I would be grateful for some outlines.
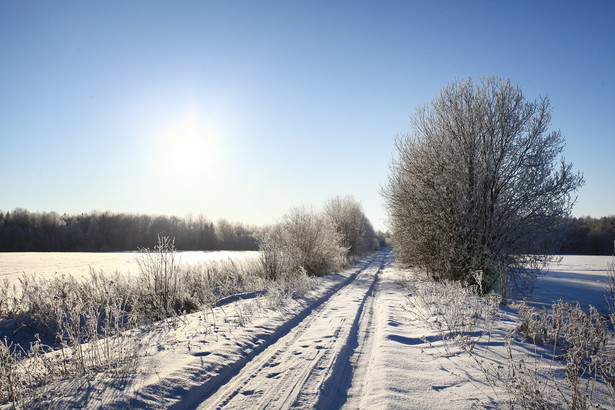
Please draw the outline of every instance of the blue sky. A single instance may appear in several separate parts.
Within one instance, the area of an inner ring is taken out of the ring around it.
[[[53,2],[0,0],[0,136],[2,188],[0,192],[0,210],[9,211],[21,206],[33,211],[88,212],[93,210],[176,215],[202,214],[212,220],[222,218],[261,225],[274,222],[295,205],[320,206],[330,196],[350,194],[359,200],[376,228],[384,229],[386,217],[379,191],[387,176],[395,135],[409,131],[409,115],[454,79],[496,74],[520,84],[528,99],[548,95],[554,110],[552,128],[561,130],[567,142],[565,157],[584,173],[587,184],[579,193],[574,215],[605,216],[615,214],[615,3],[608,1],[578,2],[493,1],[441,2],[424,1],[356,2],[302,1],[275,2],[237,1],[179,2],[155,1]]]

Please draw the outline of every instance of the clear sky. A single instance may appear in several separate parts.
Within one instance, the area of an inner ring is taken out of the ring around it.
[[[311,205],[317,208],[330,196],[350,194],[359,200],[377,230],[387,227],[379,188],[386,180],[395,135],[409,131],[409,115],[454,79],[496,74],[520,84],[530,100],[547,94],[554,109],[552,128],[561,130],[567,141],[566,159],[585,174],[586,186],[580,190],[574,215],[605,216],[615,214],[615,2],[517,1],[356,1],[348,2],[326,1],[32,1],[0,0],[0,209],[6,212],[21,207],[34,211],[81,212],[104,211],[178,215],[201,214],[214,221],[220,218],[260,225],[275,222],[292,206]]]

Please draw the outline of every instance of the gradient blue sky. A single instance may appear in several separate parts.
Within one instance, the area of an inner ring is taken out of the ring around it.
[[[276,221],[293,205],[321,206],[327,198],[340,194],[354,194],[377,229],[384,229],[386,216],[378,190],[386,180],[395,135],[409,131],[409,115],[421,104],[429,101],[453,79],[496,74],[519,83],[530,100],[547,94],[554,108],[552,128],[561,130],[567,141],[566,159],[584,173],[587,183],[580,193],[574,215],[606,216],[615,213],[615,3],[611,1],[574,2],[502,1],[409,2],[251,1],[85,1],[65,2],[0,0],[0,209],[8,212],[19,206],[33,211],[88,212],[93,210],[178,215],[201,213],[213,221],[222,218],[260,225]]]

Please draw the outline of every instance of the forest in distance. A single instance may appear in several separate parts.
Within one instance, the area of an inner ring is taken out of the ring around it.
[[[154,248],[159,234],[175,238],[176,248],[183,250],[258,250],[258,235],[261,228],[223,219],[214,223],[202,216],[181,218],[172,216],[103,212],[95,212],[70,215],[53,212],[31,212],[22,208],[18,208],[11,212],[0,211],[0,252],[55,251],[90,251],[94,252],[117,251],[133,251],[140,248]],[[565,237],[561,250],[561,254],[598,255],[610,255],[614,252],[615,230],[615,215],[601,218],[585,217],[567,219],[562,227],[562,233]],[[386,242],[386,233],[376,232],[383,246]]]
[[[175,248],[182,250],[256,250],[258,246],[256,236],[257,228],[223,220],[214,223],[201,216],[182,218],[174,216],[100,212],[83,213],[71,215],[54,212],[31,212],[22,208],[18,208],[11,212],[0,212],[0,251],[20,252],[25,251],[78,251],[95,252],[118,251],[132,251],[142,248],[154,248],[160,235],[175,238]]]
[[[159,235],[174,238],[177,250],[257,250],[259,234],[263,228],[222,219],[214,223],[202,216],[181,218],[173,216],[102,212],[95,212],[70,215],[53,212],[31,212],[22,208],[18,208],[11,212],[0,211],[0,252],[90,252],[133,251],[143,248],[153,249],[157,243]],[[377,236],[384,246],[386,239],[386,235],[378,231]]]

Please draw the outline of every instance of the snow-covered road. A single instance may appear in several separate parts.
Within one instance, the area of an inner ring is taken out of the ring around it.
[[[349,371],[349,361],[358,345],[359,328],[362,318],[368,318],[372,315],[364,313],[373,306],[368,301],[373,294],[373,290],[382,268],[391,261],[391,255],[384,253],[373,255],[352,281],[335,293],[295,327],[253,359],[234,377],[199,405],[198,409],[227,408],[273,408],[306,407],[327,408],[338,407],[344,402],[352,375]]]
[[[479,337],[472,356],[464,353],[455,343],[443,341],[437,329],[420,318],[408,297],[417,281],[411,272],[393,266],[393,254],[379,251],[345,271],[319,278],[313,288],[300,298],[291,297],[278,299],[266,295],[227,304],[155,324],[140,336],[140,360],[135,373],[119,379],[112,371],[76,380],[59,381],[44,388],[37,403],[33,403],[32,408],[100,408],[111,409],[144,408],[206,409],[229,408],[413,409],[436,408],[505,407],[511,398],[501,383],[496,385],[486,376],[485,369],[507,369],[510,354],[504,342],[507,337],[517,338],[512,353],[516,357],[531,361],[537,349],[517,334],[517,315],[511,308],[500,307],[497,320],[488,334]]]
[[[321,301],[313,304],[311,312],[287,330],[283,336],[270,342],[268,346],[225,380],[220,380],[219,389],[206,389],[197,401],[183,399],[177,403],[176,408],[220,409],[276,409],[299,408],[334,409],[384,409],[467,408],[474,403],[488,403],[491,398],[485,392],[487,386],[481,384],[481,370],[471,368],[468,358],[442,358],[443,350],[437,332],[421,321],[409,315],[407,302],[408,288],[400,272],[392,267],[393,258],[392,253],[374,253],[344,285]]]

